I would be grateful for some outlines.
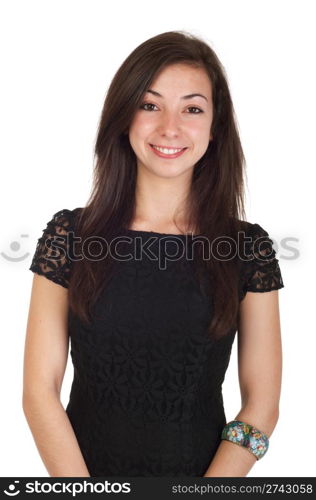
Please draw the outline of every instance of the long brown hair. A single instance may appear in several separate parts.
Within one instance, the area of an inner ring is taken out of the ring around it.
[[[207,150],[194,167],[188,198],[188,226],[195,228],[196,234],[204,235],[211,241],[220,236],[228,236],[237,242],[237,234],[245,217],[244,200],[244,157],[238,132],[231,98],[224,68],[213,50],[203,40],[184,31],[172,31],[157,35],[142,43],[130,54],[117,71],[108,89],[101,116],[95,146],[95,158],[93,186],[89,200],[80,213],[76,227],[76,234],[83,241],[96,235],[101,236],[108,241],[115,236],[124,228],[130,228],[135,212],[135,192],[137,173],[137,163],[135,154],[130,144],[127,132],[136,111],[140,105],[144,95],[159,72],[171,64],[181,63],[204,69],[209,76],[212,88],[214,116],[211,128],[212,138]],[[221,337],[235,326],[239,307],[238,282],[238,266],[235,258],[227,260],[204,260],[201,275],[212,277],[212,286],[216,292],[212,298],[213,315],[209,330],[210,335]],[[110,278],[113,265],[107,257],[99,261],[86,259],[74,263],[69,289],[69,306],[82,321],[89,323],[91,319],[91,309]]]

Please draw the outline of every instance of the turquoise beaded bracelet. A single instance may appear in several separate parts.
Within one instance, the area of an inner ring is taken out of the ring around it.
[[[250,425],[240,421],[235,421],[228,422],[223,429],[222,433],[221,438],[232,442],[245,447],[249,451],[254,454],[257,460],[263,457],[267,451],[269,446],[269,440],[267,436],[254,427]]]

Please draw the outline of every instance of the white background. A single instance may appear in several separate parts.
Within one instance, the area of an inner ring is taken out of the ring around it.
[[[279,421],[271,438],[268,454],[252,468],[247,476],[315,476],[315,446],[314,442],[316,338],[315,315],[315,110],[315,31],[312,1],[245,1],[180,0],[152,2],[70,1],[33,1],[1,1],[0,24],[1,71],[1,197],[1,235],[0,248],[2,324],[0,341],[1,419],[1,476],[47,476],[22,410],[22,375],[24,340],[33,273],[28,270],[37,240],[54,213],[61,209],[84,206],[90,192],[92,176],[93,144],[106,91],[115,72],[132,50],[146,39],[164,31],[185,30],[202,37],[215,50],[226,69],[247,162],[247,219],[264,227],[274,240],[285,286],[279,293],[283,342],[283,382]],[[240,408],[235,341],[223,388],[226,418],[233,420]],[[62,396],[66,406],[72,377],[72,366],[69,358]],[[291,238],[290,249],[284,247],[284,238]],[[7,257],[23,257],[20,262],[9,261]]]

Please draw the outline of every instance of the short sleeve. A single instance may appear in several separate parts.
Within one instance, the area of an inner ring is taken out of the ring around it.
[[[246,251],[246,258],[241,267],[242,272],[241,281],[242,285],[241,292],[241,301],[248,291],[255,292],[266,292],[283,288],[284,286],[278,259],[276,257],[276,253],[273,247],[273,242],[270,238],[268,232],[257,224],[250,224],[249,232],[245,235],[249,237],[249,242],[245,245]]]
[[[38,239],[34,255],[29,270],[44,276],[48,279],[68,289],[71,270],[72,261],[70,257],[69,240],[68,234],[73,229],[73,212],[67,209],[63,209],[54,214],[51,220],[47,222],[47,225],[43,232],[42,236]]]

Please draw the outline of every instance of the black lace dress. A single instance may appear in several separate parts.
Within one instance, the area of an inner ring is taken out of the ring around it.
[[[66,410],[91,476],[203,476],[207,469],[220,443],[221,432],[226,422],[222,396],[222,385],[228,365],[236,331],[232,330],[220,340],[211,340],[206,330],[211,318],[209,298],[200,292],[190,261],[185,258],[167,262],[165,267],[148,257],[140,260],[134,258],[120,262],[119,269],[95,305],[92,326],[87,328],[69,309],[68,323],[74,374],[69,401]],[[58,236],[58,247],[67,250],[67,232],[75,229],[76,216],[80,208],[73,210],[64,209],[54,214],[38,241],[30,269],[64,287],[68,288],[72,263],[66,252],[60,251],[61,260],[52,260],[45,239]],[[258,236],[267,236],[265,246],[271,253],[269,260],[264,261],[256,258],[242,264],[240,279],[240,301],[248,291],[264,292],[284,287],[278,262],[267,232],[257,224],[246,223],[252,243]],[[126,235],[143,243],[152,237],[151,251],[159,246],[164,256],[164,245],[160,245],[162,238],[185,240],[187,235],[172,235],[126,229]],[[169,246],[168,255],[173,254]]]

